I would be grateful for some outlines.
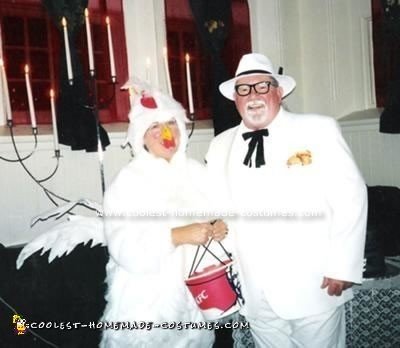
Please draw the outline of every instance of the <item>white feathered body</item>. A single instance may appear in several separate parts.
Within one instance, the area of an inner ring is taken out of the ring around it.
[[[169,163],[144,152],[135,158],[127,167],[122,170],[105,195],[104,207],[105,219],[105,233],[110,254],[110,260],[107,266],[107,278],[108,288],[106,309],[102,320],[108,322],[144,322],[158,324],[186,323],[204,321],[202,316],[193,298],[184,284],[184,280],[187,276],[196,250],[195,246],[184,246],[174,247],[171,240],[171,228],[206,219],[174,216],[177,211],[182,212],[182,207],[199,212],[207,207],[206,196],[198,188],[200,183],[205,180],[204,168],[197,163],[178,155]],[[103,332],[102,347],[208,347],[212,345],[214,333],[208,330],[173,330],[152,328],[152,330],[107,330]]]

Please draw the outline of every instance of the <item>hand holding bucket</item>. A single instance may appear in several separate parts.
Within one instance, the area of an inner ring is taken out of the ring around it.
[[[242,298],[237,276],[232,267],[234,262],[230,255],[223,246],[221,242],[218,242],[225,254],[227,258],[222,260],[215,255],[209,248],[213,240],[211,238],[207,245],[203,245],[205,250],[197,262],[197,258],[200,246],[198,246],[189,275],[185,282],[189,290],[194,298],[204,317],[208,320],[214,320],[219,319],[234,313],[240,309],[240,301],[244,302]],[[200,272],[196,271],[200,264],[207,250],[219,263],[206,267]]]

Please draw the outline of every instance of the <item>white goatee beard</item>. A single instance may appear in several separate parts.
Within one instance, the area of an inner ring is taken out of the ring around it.
[[[245,108],[245,117],[253,122],[259,122],[263,120],[266,116],[267,109],[268,107],[266,103],[262,100],[256,100],[246,103]]]

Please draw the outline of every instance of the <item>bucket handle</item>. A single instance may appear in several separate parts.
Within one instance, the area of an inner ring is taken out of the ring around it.
[[[192,263],[188,277],[189,277],[196,271],[200,264],[204,256],[207,251],[216,259],[222,264],[224,264],[224,262],[213,253],[209,248],[211,243],[214,239],[212,237],[205,246],[203,243],[201,246],[203,246],[204,250],[196,265],[196,260],[200,249],[200,245],[199,244],[198,246]],[[229,259],[231,262],[232,260],[231,255],[224,247],[220,241],[218,241],[218,243]],[[212,222],[210,223],[213,224],[217,221],[216,220]]]

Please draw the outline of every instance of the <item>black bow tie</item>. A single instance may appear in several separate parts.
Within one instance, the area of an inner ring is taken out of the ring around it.
[[[248,151],[245,157],[243,164],[250,167],[252,166],[251,158],[254,151],[257,146],[256,155],[256,168],[258,168],[265,164],[264,154],[263,137],[269,135],[267,128],[259,130],[243,133],[242,136],[244,140],[251,139],[248,145]]]

